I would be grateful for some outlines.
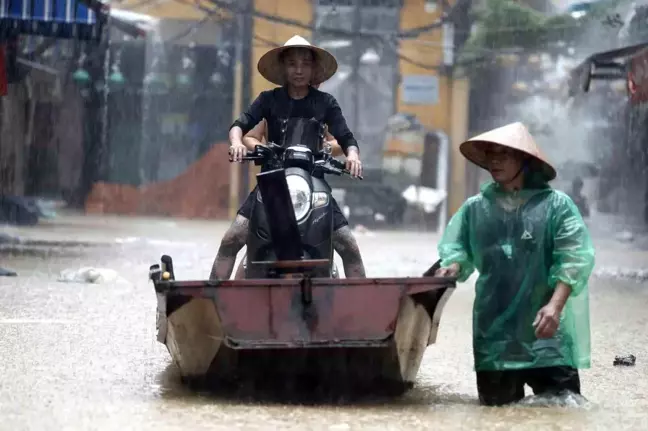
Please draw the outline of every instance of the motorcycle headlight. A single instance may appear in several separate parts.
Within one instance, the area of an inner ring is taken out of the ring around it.
[[[308,214],[311,208],[311,191],[308,182],[303,178],[297,175],[288,175],[286,179],[292,202],[297,222],[302,221]]]

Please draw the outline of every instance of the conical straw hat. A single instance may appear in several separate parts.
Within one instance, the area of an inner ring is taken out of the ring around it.
[[[310,85],[317,85],[327,80],[333,76],[337,70],[338,65],[334,56],[327,51],[310,44],[307,40],[300,36],[295,35],[291,38],[281,47],[274,48],[262,56],[258,63],[258,70],[262,76],[272,83],[279,85],[284,85],[285,81],[284,76],[284,71],[280,59],[281,53],[290,48],[305,48],[309,49],[314,53],[316,61],[315,61],[312,81]]]
[[[524,153],[530,156],[534,161],[537,168],[545,177],[546,181],[552,181],[556,176],[556,171],[541,152],[533,138],[526,127],[521,122],[516,122],[484,133],[468,140],[464,142],[460,145],[460,151],[468,160],[485,169],[488,169],[487,160],[485,149],[489,144],[495,144],[510,148]]]

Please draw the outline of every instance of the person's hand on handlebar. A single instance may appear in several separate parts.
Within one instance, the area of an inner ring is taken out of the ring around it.
[[[362,162],[360,161],[358,149],[354,147],[350,147],[347,154],[346,159],[346,168],[349,172],[351,176],[356,178],[362,176],[363,170],[362,166]]]
[[[242,162],[244,157],[247,153],[247,149],[244,144],[240,141],[232,141],[229,150],[230,160],[234,162]]]

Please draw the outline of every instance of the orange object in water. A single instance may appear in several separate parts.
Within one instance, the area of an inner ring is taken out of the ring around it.
[[[187,168],[185,172],[172,179],[138,187],[123,184],[99,182],[94,185],[84,207],[87,213],[131,215],[164,216],[187,218],[220,219],[227,219],[229,204],[229,181],[230,165],[228,157],[228,145],[223,143],[214,144],[206,154]]]

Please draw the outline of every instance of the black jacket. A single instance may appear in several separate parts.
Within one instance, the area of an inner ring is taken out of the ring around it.
[[[329,133],[337,139],[345,154],[350,146],[358,147],[358,143],[349,129],[340,107],[335,98],[331,95],[311,87],[307,96],[302,99],[292,99],[285,88],[281,87],[262,92],[247,110],[243,112],[230,128],[239,126],[245,135],[265,117],[267,123],[268,141],[277,143],[281,141],[280,119],[287,119],[293,117],[314,119],[328,126]]]

